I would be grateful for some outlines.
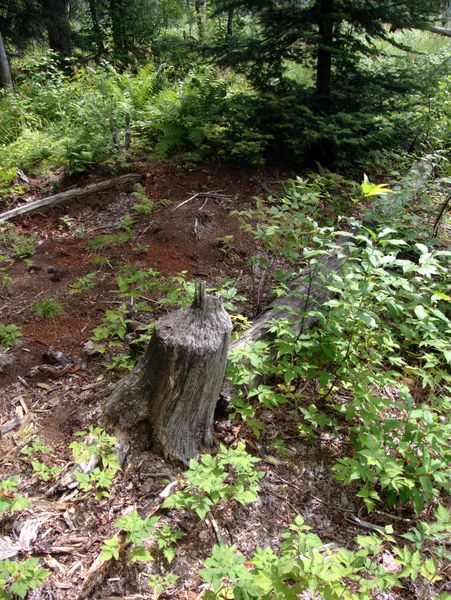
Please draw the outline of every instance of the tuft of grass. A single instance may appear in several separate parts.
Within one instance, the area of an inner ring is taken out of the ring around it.
[[[106,249],[122,244],[126,243],[130,241],[132,237],[132,230],[126,230],[117,233],[105,234],[95,237],[88,241],[88,248],[92,251],[98,251]]]
[[[51,320],[62,314],[64,311],[62,304],[54,298],[42,298],[34,303],[31,308],[32,313],[37,317],[47,320]]]

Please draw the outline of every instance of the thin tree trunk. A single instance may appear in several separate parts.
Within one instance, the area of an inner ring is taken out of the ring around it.
[[[319,38],[317,52],[316,85],[317,94],[322,103],[327,105],[330,96],[331,86],[332,60],[332,56],[331,47],[333,43],[333,22],[332,15],[334,7],[334,0],[318,0],[317,6],[318,12],[318,18]]]
[[[124,22],[125,18],[123,0],[110,0],[109,4],[110,8],[110,16],[112,28],[113,46],[114,56],[116,60],[123,60],[127,52],[127,44],[125,27]]]
[[[96,0],[89,0],[89,6],[93,28],[94,36],[98,51],[98,56],[104,55],[105,49],[103,41],[103,37],[98,14]]]
[[[13,89],[12,79],[5,47],[4,45],[2,36],[0,31],[0,87],[3,87]]]
[[[233,26],[234,12],[234,8],[230,8],[228,9],[227,20],[227,38],[230,39],[233,35]]]
[[[202,12],[204,11],[202,9],[203,5],[202,0],[195,0],[195,8],[197,25],[198,33],[198,39],[201,43],[204,39],[204,21]]]

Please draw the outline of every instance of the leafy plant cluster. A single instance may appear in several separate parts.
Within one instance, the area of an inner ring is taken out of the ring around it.
[[[405,586],[406,582],[420,579],[428,585],[443,579],[437,558],[426,556],[427,546],[420,543],[414,552],[405,545],[399,546],[392,534],[392,528],[388,526],[382,535],[356,536],[356,550],[350,550],[325,544],[304,522],[303,518],[298,515],[287,533],[282,534],[282,543],[277,554],[272,548],[258,548],[250,560],[230,546],[223,544],[214,546],[210,557],[205,560],[205,568],[200,571],[203,580],[211,586],[205,597],[210,599],[233,598],[241,600],[294,599],[304,592],[314,596],[335,600],[370,600],[375,594]],[[435,524],[437,535],[436,540],[442,538],[449,524],[450,515],[443,507],[437,511]],[[389,569],[380,559],[391,552],[393,565]],[[445,599],[446,591],[436,597]]]
[[[116,288],[112,290],[123,303],[116,309],[108,309],[104,314],[100,325],[94,329],[91,337],[95,352],[102,354],[115,349],[124,348],[128,344],[127,351],[114,355],[107,368],[118,368],[131,369],[149,340],[154,327],[154,320],[149,320],[148,313],[152,313],[155,308],[177,308],[186,306],[191,302],[194,291],[194,283],[187,281],[185,271],[166,278],[153,269],[139,269],[133,263],[122,267],[116,278]],[[206,292],[216,294],[222,298],[226,310],[236,313],[238,305],[245,300],[230,280],[222,280],[220,287],[207,287]],[[244,322],[240,315],[234,315],[237,325]],[[132,316],[132,312],[134,316],[141,314],[143,322],[138,322]],[[80,280],[77,286],[84,285]],[[135,328],[132,335],[130,327]]]
[[[8,324],[0,323],[0,347],[4,347],[8,348],[18,343],[21,338],[22,334],[21,329],[17,325],[13,324]]]
[[[21,560],[0,559],[0,600],[9,600],[13,598],[25,598],[30,591],[40,588],[50,574],[49,570],[41,567],[37,558],[29,558]],[[20,482],[20,476],[14,476],[0,481],[0,519],[6,515],[21,511],[29,507],[30,504],[28,498],[18,493],[17,488]]]
[[[34,471],[45,483],[56,477],[61,473],[61,467],[56,466],[52,466],[36,458],[51,454],[53,450],[50,446],[42,444],[40,438],[36,436],[21,450],[21,453],[31,458],[31,464]]]
[[[245,387],[233,402],[235,411],[247,419],[258,433],[259,427],[250,401],[254,398],[270,409],[296,399],[299,382],[304,379],[316,381],[317,397],[315,405],[301,406],[300,435],[314,436],[323,429],[337,431],[349,422],[348,436],[355,454],[340,459],[334,468],[336,477],[348,483],[360,482],[357,492],[371,511],[377,502],[411,504],[418,513],[427,502],[446,494],[449,487],[449,426],[446,415],[449,411],[450,374],[449,263],[450,253],[419,243],[410,243],[390,227],[375,232],[350,219],[347,230],[321,227],[309,217],[299,215],[299,203],[285,198],[279,203],[262,209],[271,217],[256,230],[256,236],[264,242],[269,262],[275,252],[305,269],[311,281],[300,303],[302,310],[291,319],[277,319],[269,329],[274,340],[257,342],[253,347],[239,350],[231,357],[229,375],[234,383]],[[310,291],[318,279],[329,292],[329,299],[318,305]],[[341,261],[341,268],[330,276],[324,269],[324,259],[333,254]],[[365,180],[362,189],[364,196],[388,191]],[[277,386],[265,384],[252,385],[256,375],[281,383]],[[306,329],[305,323],[315,321],[319,326]],[[341,390],[346,390],[346,401],[342,397]]]
[[[183,488],[170,496],[163,502],[163,508],[183,509],[196,514],[200,519],[204,520],[211,516],[211,511],[221,503],[233,500],[245,505],[254,502],[258,499],[259,480],[265,475],[260,471],[256,471],[255,467],[259,460],[246,452],[244,444],[240,443],[235,449],[221,446],[217,455],[204,454],[197,460],[190,460],[189,468],[183,475]],[[160,554],[166,561],[166,569],[162,568],[149,574],[149,584],[153,588],[155,597],[159,597],[160,593],[174,584],[179,577],[172,572],[166,570],[176,556],[176,544],[185,535],[180,531],[175,531],[166,523],[161,524],[159,516],[141,517],[137,510],[128,515],[120,518],[113,525],[125,533],[125,540],[117,536],[103,542],[101,555],[103,560],[119,559],[124,556],[130,563],[154,561]]]
[[[392,526],[387,526],[378,534],[357,536],[353,549],[323,543],[299,515],[282,538],[282,543],[277,551],[269,547],[258,548],[250,558],[239,553],[234,547],[222,542],[213,547],[199,574],[208,587],[205,592],[205,598],[217,599],[234,598],[238,600],[295,599],[303,592],[329,599],[370,600],[376,594],[407,586],[409,582],[417,582],[423,587],[429,588],[444,581],[447,559],[446,542],[451,518],[449,513],[442,505],[436,509],[433,522],[421,521],[401,536],[407,542],[403,544],[395,537]],[[242,443],[235,449],[221,447],[217,456],[204,455],[198,460],[192,460],[188,470],[184,474],[184,487],[164,501],[163,508],[179,508],[196,513],[200,519],[208,519],[214,506],[233,500],[245,504],[257,501],[259,482],[264,473],[254,470],[258,460],[245,451]],[[174,531],[157,516],[145,518],[135,511],[117,520],[113,525],[126,535],[104,540],[101,557],[108,560],[125,558],[132,563],[154,561],[161,552],[168,566],[173,561],[178,541],[184,535],[179,531]],[[156,597],[175,584],[178,577],[166,567],[159,572],[154,569],[148,579]],[[435,597],[446,598],[446,592]]]
[[[388,55],[383,63],[368,59],[364,78],[362,72],[344,71],[342,86],[333,93],[333,110],[318,110],[318,100],[312,87],[289,77],[277,82],[268,75],[268,85],[254,87],[241,75],[191,63],[186,45],[182,44],[185,54],[182,66],[174,68],[162,62],[145,64],[134,73],[120,71],[104,59],[88,67],[79,64],[71,76],[60,68],[57,55],[51,51],[32,54],[21,61],[16,78],[15,92],[0,97],[0,190],[21,193],[22,187],[16,179],[17,168],[29,173],[45,173],[62,166],[70,173],[83,172],[96,163],[103,163],[107,169],[120,168],[128,162],[134,150],[142,150],[162,156],[183,152],[188,163],[210,156],[257,165],[274,156],[297,163],[309,155],[326,165],[333,161],[349,170],[357,155],[360,164],[372,153],[390,150],[403,154],[420,144],[443,148],[449,139],[447,116],[449,112],[449,78],[443,56],[438,53],[407,58],[400,68],[400,58]],[[347,87],[355,91],[351,98],[346,92]],[[152,210],[147,201],[141,210]],[[285,67],[288,73],[292,64],[288,61]]]
[[[244,444],[240,443],[236,449],[224,447],[222,444],[217,455],[203,454],[199,461],[192,459],[189,464],[189,469],[184,474],[186,485],[185,489],[177,492],[168,498],[164,503],[165,507],[181,508],[193,511],[202,519],[206,518],[212,507],[222,501],[233,499],[243,505],[257,501],[258,496],[259,482],[264,473],[255,469],[255,465],[260,461],[246,452]]]
[[[91,426],[88,431],[82,431],[74,433],[81,440],[72,442],[70,445],[77,468],[75,472],[75,478],[78,482],[81,490],[85,492],[94,491],[97,499],[108,497],[110,488],[113,480],[120,469],[116,451],[116,438],[106,433],[102,428]],[[91,463],[101,465],[89,468]]]

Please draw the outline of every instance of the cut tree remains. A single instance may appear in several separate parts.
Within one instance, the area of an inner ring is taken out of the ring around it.
[[[130,430],[144,420],[150,421],[155,449],[165,457],[186,463],[198,454],[201,448],[211,446],[212,440],[214,411],[223,383],[232,324],[219,298],[204,295],[204,284],[197,284],[194,302],[189,309],[184,309],[162,318],[157,323],[152,338],[143,356],[133,371],[119,383],[108,400],[105,411],[107,419],[123,430]],[[301,315],[326,301],[332,294],[327,285],[332,275],[347,257],[346,238],[337,238],[335,250],[323,257],[314,276],[309,270],[296,279],[287,295],[274,301],[259,317],[240,339],[231,344],[230,350],[239,350],[268,337],[268,329],[275,320]],[[427,156],[409,171],[385,205],[376,206],[375,214],[388,212],[390,202],[399,209],[416,195],[421,187],[432,175],[437,157]],[[315,321],[315,317],[299,318],[298,330],[308,329]],[[225,385],[222,393],[229,398],[235,391]]]
[[[107,402],[105,410],[107,418],[122,429],[130,429],[140,422],[147,420],[150,424],[153,447],[167,459],[188,463],[203,448],[211,448],[213,439],[213,418],[225,373],[232,323],[219,298],[205,294],[205,284],[197,283],[192,305],[188,308],[179,310],[158,320],[151,339],[144,354],[132,372],[120,382]]]

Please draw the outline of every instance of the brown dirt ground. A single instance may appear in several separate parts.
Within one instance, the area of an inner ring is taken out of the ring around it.
[[[114,534],[113,521],[133,505],[141,508],[182,472],[148,451],[143,443],[133,446],[122,473],[114,480],[111,497],[95,503],[89,496],[41,482],[32,471],[29,458],[20,453],[28,433],[34,432],[55,450],[46,460],[51,464],[70,468],[71,453],[68,447],[74,432],[99,421],[99,396],[117,376],[105,370],[102,359],[85,354],[82,347],[115,298],[112,292],[116,270],[129,262],[170,276],[185,270],[190,278],[203,278],[213,285],[224,278],[232,279],[241,293],[252,294],[252,279],[248,259],[258,250],[251,236],[239,230],[237,220],[229,215],[231,209],[252,208],[253,196],[265,194],[268,188],[279,189],[284,174],[249,171],[205,164],[190,170],[182,170],[174,161],[148,165],[143,176],[148,196],[156,200],[169,199],[172,206],[159,208],[148,216],[140,214],[133,241],[101,252],[111,263],[98,269],[98,284],[83,295],[70,295],[68,286],[77,278],[93,270],[87,240],[100,234],[120,230],[120,222],[132,206],[131,190],[107,191],[75,203],[15,220],[15,231],[28,235],[36,234],[38,240],[31,270],[23,260],[16,260],[10,271],[12,284],[0,297],[2,322],[19,324],[23,330],[23,340],[14,352],[15,362],[0,375],[0,427],[16,418],[18,424],[0,438],[0,462],[3,476],[21,472],[21,489],[33,498],[31,508],[20,515],[15,524],[17,533],[25,521],[42,516],[44,520],[36,540],[20,554],[37,556],[53,572],[42,591],[31,595],[35,599],[75,600],[80,597],[86,574],[99,552],[102,541]],[[260,410],[259,416],[265,425],[265,435],[258,440],[244,424],[237,425],[219,416],[216,425],[218,441],[231,445],[242,439],[262,460],[260,468],[265,471],[258,503],[246,507],[222,506],[215,513],[222,538],[248,556],[259,546],[280,544],[280,536],[297,514],[301,514],[325,542],[348,545],[361,530],[345,520],[350,513],[359,514],[360,507],[350,492],[331,478],[330,465],[343,450],[343,442],[326,438],[314,445],[300,439],[296,425],[296,408],[274,412]],[[198,571],[216,539],[211,527],[182,512],[162,510],[163,520],[186,534],[179,544],[172,568],[181,578],[163,598],[196,598],[202,589]],[[93,591],[90,598],[151,598],[143,572],[153,568],[116,565]],[[37,297],[54,297],[64,305],[65,313],[53,321],[39,320],[29,309]],[[44,363],[43,352],[51,347],[66,354],[72,361],[66,369]],[[196,193],[216,190],[230,198],[226,201],[195,199],[176,209],[177,205]],[[60,219],[68,214],[77,228],[84,227],[85,237],[77,240],[74,227],[68,230]],[[288,455],[281,457],[271,448],[271,442],[283,435]],[[226,254],[218,246],[218,237],[234,235]],[[314,389],[305,387],[300,401],[309,404],[314,396]],[[149,245],[144,252],[136,243]],[[374,518],[386,524],[386,517]],[[388,600],[392,595],[377,596]]]

